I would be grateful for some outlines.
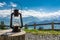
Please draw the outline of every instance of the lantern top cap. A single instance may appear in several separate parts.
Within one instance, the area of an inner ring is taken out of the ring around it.
[[[20,11],[18,9],[14,9],[14,13],[16,11]]]

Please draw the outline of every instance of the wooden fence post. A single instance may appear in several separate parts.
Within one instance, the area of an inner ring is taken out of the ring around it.
[[[26,23],[25,25],[25,29],[28,29],[28,27]]]
[[[34,23],[34,29],[36,29],[36,23]]]
[[[52,30],[54,30],[54,22],[52,22]]]

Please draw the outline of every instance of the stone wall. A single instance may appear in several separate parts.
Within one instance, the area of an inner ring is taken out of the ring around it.
[[[29,33],[28,33],[24,36],[26,37],[25,40],[60,40],[60,35],[36,35]]]

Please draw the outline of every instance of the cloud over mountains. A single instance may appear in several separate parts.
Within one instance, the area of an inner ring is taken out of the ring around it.
[[[22,10],[22,16],[24,17],[28,17],[31,16],[36,17],[40,19],[41,17],[42,19],[49,18],[47,19],[52,18],[56,18],[60,17],[60,10],[59,10],[55,12],[45,13],[47,12],[42,11],[30,10]],[[0,10],[0,17],[5,17],[11,14],[11,9],[7,10],[7,9],[3,10]],[[21,10],[19,11],[20,13],[21,11]]]
[[[27,10],[25,10],[25,9],[21,10],[19,9],[19,11],[22,15],[23,18],[29,19],[29,21],[36,21],[36,19],[41,21],[52,21],[52,20],[60,20],[59,18],[60,18],[60,10],[57,11],[54,11],[54,12],[45,12],[45,11],[43,11],[44,9],[41,8],[41,9],[40,9],[36,11],[36,10],[33,9],[29,9],[26,7]],[[16,7],[19,8],[19,6],[18,5],[21,5],[14,2],[9,2],[9,4],[5,2],[0,2],[0,8],[3,8],[3,10],[0,9],[0,17],[2,20],[4,19],[2,19],[3,18],[5,19],[6,18],[7,21],[7,18],[10,18],[10,14],[12,13],[14,8],[16,8]],[[4,8],[4,7],[6,7]],[[6,9],[5,9],[6,8]],[[11,9],[12,8],[12,9]],[[30,18],[30,19],[29,18]],[[25,19],[24,19],[25,20]],[[34,19],[35,19],[35,20]],[[0,20],[1,21],[1,20]]]

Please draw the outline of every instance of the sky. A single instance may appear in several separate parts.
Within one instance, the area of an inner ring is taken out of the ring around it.
[[[47,19],[52,18],[56,18],[56,20],[59,16],[60,18],[60,0],[0,0],[0,17],[6,17],[6,16],[11,14],[11,8],[14,9],[15,8],[23,11],[22,12],[23,17],[33,16],[39,18],[44,18],[42,19],[47,18]],[[20,12],[21,12],[21,11],[20,10]],[[4,15],[3,16],[3,14],[4,14]]]
[[[20,7],[23,9],[32,9],[36,10],[43,9],[47,11],[47,10],[52,11],[56,11],[60,9],[60,0],[0,0],[0,9],[10,9],[12,5],[16,6],[16,8],[20,9]]]

